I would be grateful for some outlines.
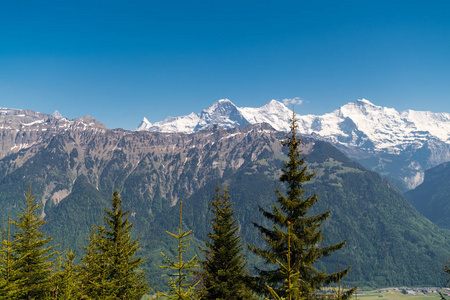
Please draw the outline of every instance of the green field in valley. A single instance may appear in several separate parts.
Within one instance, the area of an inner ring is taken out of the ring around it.
[[[439,299],[441,298],[438,292],[437,293],[437,288],[432,288],[428,287],[426,288],[393,288],[381,289],[370,291],[358,291],[358,293],[355,297],[355,299],[368,300],[404,300],[408,299],[421,300],[428,300]],[[441,291],[445,293],[448,293],[448,291]]]
[[[409,288],[403,287],[401,288],[392,288],[380,289],[368,291],[358,291],[357,295],[353,296],[355,300],[359,299],[364,300],[436,300],[441,299],[436,287],[418,288]],[[144,300],[157,299],[157,298],[151,296],[143,297]],[[450,291],[445,291],[444,289],[443,293],[450,293]],[[447,298],[450,299],[450,297]]]

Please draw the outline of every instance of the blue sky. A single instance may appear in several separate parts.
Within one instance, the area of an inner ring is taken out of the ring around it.
[[[27,109],[48,113],[58,110],[69,119],[90,114],[110,128],[134,129],[145,115],[153,123],[167,117],[199,112],[219,99],[228,98],[238,106],[260,107],[273,99],[299,98],[305,101],[295,109],[299,113],[323,114],[355,100],[365,98],[376,104],[401,110],[408,109],[450,112],[450,4],[445,1],[386,1],[380,0],[342,1],[247,1],[243,0],[175,1],[0,1],[0,106]]]

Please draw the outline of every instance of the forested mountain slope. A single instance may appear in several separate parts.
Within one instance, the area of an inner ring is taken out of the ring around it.
[[[401,192],[389,182],[376,173],[369,171],[347,158],[340,152],[329,144],[324,142],[305,141],[309,144],[313,142],[313,146],[307,158],[310,168],[316,172],[316,179],[305,187],[308,193],[318,193],[319,201],[312,213],[331,209],[332,215],[323,225],[324,235],[329,238],[324,244],[334,244],[347,238],[347,244],[344,249],[327,258],[322,265],[328,269],[336,270],[338,263],[342,266],[353,265],[346,281],[362,286],[441,285],[445,280],[441,269],[449,254],[449,232],[436,226],[424,217],[406,201]],[[227,185],[241,226],[241,232],[245,241],[255,244],[261,243],[259,232],[254,229],[251,223],[256,222],[270,227],[256,207],[259,205],[266,208],[272,205],[276,199],[275,186],[281,187],[277,181],[278,171],[282,163],[276,153],[265,153],[264,157],[219,180],[209,183],[184,202],[184,214],[187,228],[194,229],[196,236],[203,238],[210,229],[207,210],[209,200],[214,196],[214,186],[219,183]],[[172,208],[151,231],[150,236],[159,236],[164,228],[175,229],[177,216],[176,208]],[[251,254],[247,253],[251,266],[258,263]]]
[[[444,163],[442,164],[430,169],[425,172],[425,179],[423,183],[414,189],[405,193],[406,198],[416,207],[416,209],[433,222],[440,227],[450,229],[450,163]]]

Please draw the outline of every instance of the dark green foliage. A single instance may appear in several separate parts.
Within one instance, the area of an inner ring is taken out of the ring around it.
[[[186,250],[190,245],[190,240],[189,236],[193,234],[192,230],[186,231],[188,232],[182,230],[182,201],[180,201],[180,208],[179,221],[178,234],[167,232],[170,236],[176,239],[178,243],[177,248],[172,250],[176,253],[174,261],[161,252],[161,253],[165,259],[165,264],[160,268],[171,270],[170,276],[170,280],[167,284],[169,288],[168,293],[160,293],[160,295],[164,296],[171,300],[188,300],[201,299],[200,295],[201,291],[196,289],[198,282],[193,284],[190,282],[191,277],[194,273],[194,269],[199,267],[197,257],[196,255],[186,262],[183,257],[186,252]]]
[[[426,171],[425,174],[424,182],[412,190],[405,193],[405,196],[414,206],[420,212],[431,221],[442,228],[450,229],[450,204],[449,200],[450,194],[450,163],[447,162]]]
[[[279,296],[277,292],[271,287],[267,285],[267,288],[274,299],[279,300],[287,299],[292,300],[299,300],[304,298],[300,290],[301,282],[300,276],[300,272],[292,268],[291,261],[290,262],[291,254],[291,235],[290,231],[291,225],[288,221],[288,242],[287,240],[288,249],[286,255],[286,263],[276,260],[277,265],[280,267],[280,272],[285,279],[285,283],[282,290],[286,297]]]
[[[247,286],[246,274],[244,269],[245,265],[245,258],[242,252],[243,248],[240,235],[238,234],[239,226],[236,224],[237,220],[233,217],[234,213],[231,207],[232,206],[226,187],[221,194],[221,189],[218,185],[216,188],[216,195],[211,203],[210,208],[214,215],[211,220],[213,231],[208,234],[209,241],[204,241],[207,249],[203,249],[205,256],[205,260],[201,262],[202,268],[201,274],[205,299],[218,299],[222,300],[245,299],[252,299],[252,293]]]
[[[51,263],[49,261],[53,254],[52,248],[46,245],[52,240],[42,232],[41,227],[46,223],[41,218],[39,213],[42,209],[42,205],[37,204],[35,200],[35,196],[31,194],[31,187],[26,193],[26,207],[22,208],[22,213],[18,215],[18,221],[11,222],[16,228],[13,236],[12,251],[12,255],[14,266],[14,275],[11,279],[20,282],[18,288],[22,299],[44,299],[49,292],[51,287],[50,277],[51,275]]]
[[[114,299],[113,294],[114,282],[110,282],[107,277],[107,269],[109,258],[105,256],[103,252],[105,239],[104,240],[99,232],[104,226],[96,227],[93,226],[89,240],[89,244],[85,249],[85,254],[82,258],[82,263],[80,275],[81,279],[81,287],[80,291],[82,295],[88,299]]]
[[[446,275],[447,275],[447,279],[445,283],[445,287],[446,285],[448,288],[450,281],[450,260],[444,265],[443,266],[443,270]],[[442,294],[441,293],[441,298],[444,299],[446,298],[442,297]]]
[[[344,279],[349,286],[360,285],[373,287],[388,286],[398,286],[439,285],[442,279],[441,267],[450,255],[448,244],[450,240],[449,232],[436,226],[417,212],[406,200],[400,191],[389,182],[374,172],[369,171],[343,156],[336,148],[325,142],[315,141],[313,145],[311,140],[305,138],[302,143],[308,148],[307,165],[317,173],[312,181],[304,185],[308,195],[318,193],[320,198],[312,210],[313,214],[329,210],[333,212],[322,226],[326,244],[335,244],[347,239],[347,245],[329,257],[324,257],[316,266],[319,270],[325,268],[329,272],[337,272],[339,263],[342,267],[352,265],[351,271]],[[263,161],[246,162],[235,172],[224,174],[223,181],[211,180],[183,202],[183,221],[186,226],[195,230],[195,237],[191,240],[192,244],[199,243],[198,238],[206,238],[211,226],[208,211],[210,200],[214,195],[214,188],[219,184],[227,184],[229,193],[232,197],[235,215],[241,225],[240,232],[244,241],[259,247],[265,247],[259,233],[250,222],[253,221],[269,229],[273,225],[255,208],[259,205],[268,210],[273,206],[274,189],[278,182],[276,177],[284,162],[280,153],[274,153],[272,158],[267,158]],[[152,236],[151,244],[145,241],[153,262],[159,259],[161,248],[165,253],[173,247],[165,241],[164,229],[176,230],[170,226],[177,223],[178,216],[177,207],[172,207],[161,217],[154,221],[148,236]],[[250,271],[254,271],[254,266],[262,266],[263,260],[244,249]],[[148,267],[152,283],[156,285],[161,274]],[[284,185],[278,188],[284,193]]]
[[[148,285],[144,278],[144,274],[141,268],[142,259],[135,256],[139,246],[138,240],[132,240],[130,232],[133,224],[128,221],[128,212],[122,210],[122,201],[117,191],[115,191],[112,200],[112,208],[108,210],[104,210],[106,214],[104,218],[107,225],[93,228],[89,242],[83,261],[82,279],[84,292],[88,297],[96,299],[139,299],[149,290]]]
[[[440,279],[439,272],[447,256],[448,232],[439,228],[420,215],[403,197],[401,193],[388,182],[375,173],[371,172],[358,173],[354,171],[344,172],[344,166],[338,178],[340,185],[326,184],[331,181],[325,176],[317,178],[316,182],[309,187],[312,191],[321,192],[321,200],[316,210],[324,209],[324,202],[328,203],[333,212],[330,222],[324,223],[324,231],[330,242],[337,241],[344,238],[348,238],[347,246],[333,256],[326,258],[321,262],[320,267],[326,266],[330,268],[334,265],[352,265],[352,270],[345,281],[372,286],[397,286],[401,282],[407,286],[417,285],[421,282],[425,282],[429,285],[439,285]]]
[[[16,267],[16,262],[13,258],[13,245],[14,241],[11,240],[10,230],[10,226],[11,222],[9,216],[8,218],[7,229],[3,228],[2,235],[1,245],[0,250],[0,299],[5,299],[11,300],[20,299],[21,296],[20,287],[24,280],[18,278]]]
[[[51,299],[66,300],[77,299],[81,299],[82,296],[81,291],[81,284],[79,272],[79,266],[75,264],[76,255],[77,254],[67,248],[63,257],[63,253],[59,253],[58,262],[58,268],[56,272],[54,271],[52,278],[52,283],[53,287],[51,291]]]
[[[61,243],[60,247],[64,249],[70,246],[71,249],[82,254],[82,246],[89,235],[92,224],[99,225],[100,216],[104,207],[110,206],[110,201],[90,183],[85,175],[81,175],[76,180],[70,194],[59,203],[58,205],[47,212],[46,220],[52,220],[44,225],[44,229],[59,242]]]
[[[277,205],[273,205],[271,212],[260,208],[264,216],[273,223],[272,230],[260,225],[253,224],[258,228],[267,244],[267,248],[249,247],[253,252],[264,259],[267,265],[278,264],[275,268],[265,270],[257,268],[258,275],[256,291],[262,292],[264,285],[268,285],[281,297],[287,297],[290,289],[286,285],[291,283],[292,272],[294,273],[296,281],[293,285],[301,296],[310,299],[316,297],[316,292],[324,286],[337,281],[348,273],[349,269],[330,274],[317,270],[314,265],[321,259],[344,247],[345,241],[334,245],[321,246],[324,239],[320,228],[322,224],[330,215],[330,211],[312,215],[311,210],[318,200],[315,194],[307,197],[303,196],[305,192],[303,185],[311,181],[315,173],[310,174],[299,149],[301,141],[297,136],[297,126],[294,114],[291,121],[291,131],[283,145],[288,148],[288,160],[284,165],[280,179],[286,186],[286,197],[282,194],[280,190],[276,188],[277,200]],[[354,290],[350,289],[343,299],[350,297]],[[283,266],[289,266],[291,272],[285,272]],[[291,228],[288,233],[287,227]]]

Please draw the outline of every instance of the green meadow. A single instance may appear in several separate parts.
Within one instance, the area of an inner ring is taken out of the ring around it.
[[[439,299],[441,298],[439,294],[436,290],[436,288],[389,288],[387,289],[382,289],[370,291],[358,291],[358,294],[353,298],[359,298],[365,300],[405,300],[409,299],[418,300],[426,300]],[[414,291],[414,294],[405,294],[404,290],[409,291]]]

